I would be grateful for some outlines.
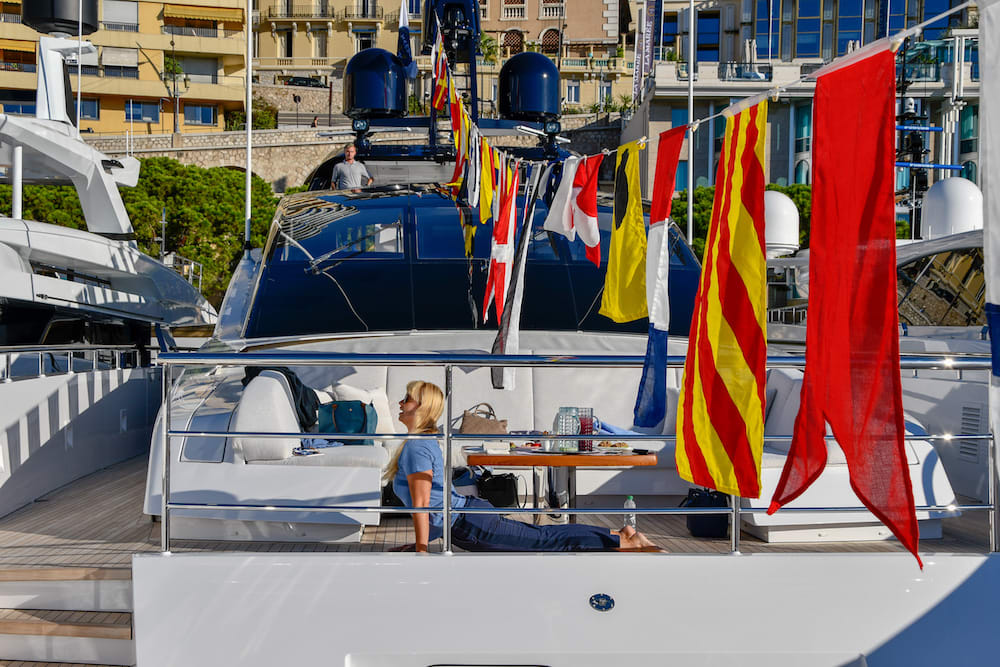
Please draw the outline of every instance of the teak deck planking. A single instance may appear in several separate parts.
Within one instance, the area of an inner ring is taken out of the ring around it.
[[[6,571],[28,568],[130,568],[132,553],[155,552],[160,549],[160,526],[142,513],[147,459],[143,456],[112,466],[67,485],[0,520],[0,580],[18,577]],[[171,546],[174,552],[238,551],[243,552],[379,552],[414,541],[412,523],[406,515],[383,515],[379,526],[367,526],[360,544],[344,544],[174,541]],[[703,539],[689,537],[683,515],[638,515],[638,527],[661,548],[674,553],[728,553],[730,546],[729,538]],[[988,543],[987,512],[977,511],[944,521],[944,537],[940,539],[921,542],[922,553],[985,553]],[[769,544],[743,532],[739,549],[745,553],[789,553],[900,552],[904,549],[895,541]],[[621,511],[613,514],[580,516],[580,521],[612,528],[620,527]],[[83,569],[81,576],[100,576]],[[441,549],[439,540],[430,549]]]

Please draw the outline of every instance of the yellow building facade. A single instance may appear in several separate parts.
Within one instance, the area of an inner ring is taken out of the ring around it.
[[[499,72],[506,59],[524,50],[537,50],[553,58],[561,72],[564,110],[587,111],[599,100],[631,95],[634,52],[629,41],[639,3],[628,0],[480,0],[482,30],[498,45],[495,62],[481,62],[479,86],[483,113],[491,115],[497,94]],[[292,0],[258,0],[254,13],[255,74],[262,83],[282,83],[293,77],[308,77],[315,86],[339,79],[349,59],[363,48],[376,47],[395,52],[397,47],[400,0],[315,0],[311,3]],[[414,54],[418,52],[423,31],[422,16],[423,0],[406,0]],[[431,88],[430,57],[417,57],[420,74],[413,95],[424,104]]]
[[[227,112],[243,109],[245,93],[245,13],[243,0],[192,0],[184,4],[130,0],[100,0],[98,31],[87,37],[97,48],[97,53],[84,56],[80,65],[82,86],[81,131],[105,134],[201,133],[224,130]],[[6,0],[0,4],[0,90],[36,90],[38,33],[20,22],[21,3]],[[34,102],[2,105],[5,113],[34,113]],[[75,95],[78,79],[76,66],[70,66],[70,79]]]

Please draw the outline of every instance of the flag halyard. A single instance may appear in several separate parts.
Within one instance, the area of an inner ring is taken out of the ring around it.
[[[759,498],[763,431],[765,363],[766,269],[764,250],[764,156],[767,109],[765,101],[728,119],[703,269],[697,295],[678,413],[676,459],[678,472],[685,480],[734,495]]]

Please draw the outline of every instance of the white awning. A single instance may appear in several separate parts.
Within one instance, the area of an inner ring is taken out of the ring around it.
[[[138,24],[138,2],[133,0],[104,0],[103,5],[103,16],[102,21],[107,23]]]
[[[138,53],[137,49],[133,49],[114,47],[103,47],[101,54],[101,64],[106,65],[128,67],[138,67]]]

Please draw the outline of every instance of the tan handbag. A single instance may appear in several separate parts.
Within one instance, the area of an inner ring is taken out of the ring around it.
[[[497,419],[494,409],[487,403],[481,403],[463,412],[462,421],[458,431],[463,434],[504,434],[508,432],[506,419],[502,420]]]

